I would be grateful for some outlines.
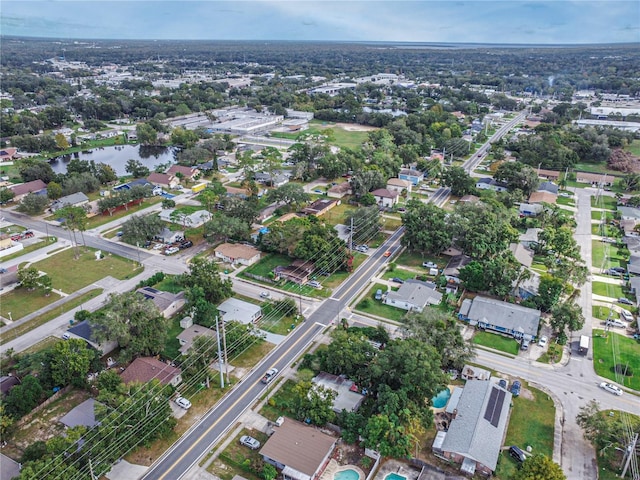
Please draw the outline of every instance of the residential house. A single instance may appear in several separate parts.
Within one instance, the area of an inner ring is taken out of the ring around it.
[[[230,263],[234,265],[252,265],[260,260],[261,252],[257,248],[248,245],[240,244],[223,243],[223,244],[217,246],[214,250],[215,257],[222,260],[223,262]]]
[[[284,480],[318,480],[327,465],[338,439],[316,428],[287,418],[282,425],[274,429],[274,433],[267,441],[260,451],[264,461],[276,467],[282,473]]]
[[[195,168],[196,168],[202,172],[210,172],[216,169],[216,168],[213,161],[209,161],[201,164],[196,165]],[[218,159],[218,164],[220,167],[220,159]],[[222,167],[223,169],[226,165],[226,162]]]
[[[177,165],[173,164],[165,173],[172,176],[179,177],[179,173],[186,179],[191,181],[202,172],[196,167],[192,166],[187,166]]]
[[[73,194],[62,197],[56,200],[51,204],[50,208],[52,212],[54,212],[62,208],[69,206],[78,207],[86,205],[89,203],[89,199],[83,192],[78,192]]]
[[[179,350],[183,355],[186,355],[193,344],[194,339],[199,336],[205,336],[217,339],[215,330],[208,328],[196,324],[190,326],[186,328],[176,337],[179,341],[181,346]]]
[[[635,276],[630,278],[629,282],[630,290],[635,296],[636,302],[635,300],[635,305],[640,308],[640,276]]]
[[[320,199],[315,201],[311,204],[304,208],[300,211],[306,215],[313,215],[318,217],[324,214],[339,204],[339,200],[327,199]]]
[[[620,228],[623,232],[625,236],[638,236],[638,232],[635,228],[638,222],[636,220],[626,219],[624,220],[620,220]]]
[[[544,181],[546,182],[541,182],[537,190],[539,192],[547,192],[551,193],[555,195],[558,195],[559,191],[559,186],[556,184],[550,181]]]
[[[491,177],[485,177],[477,180],[476,184],[476,188],[480,190],[492,190],[498,192],[502,192],[507,191],[507,184],[498,181]]]
[[[0,162],[8,162],[20,157],[17,152],[17,148],[13,148],[9,147],[10,148],[1,148],[0,151]]]
[[[70,338],[76,338],[85,340],[90,346],[94,348],[103,355],[110,353],[118,347],[118,343],[114,340],[110,341],[105,341],[99,344],[94,335],[94,328],[98,328],[91,325],[87,319],[70,327],[64,335]]]
[[[424,173],[416,170],[410,169],[401,169],[398,174],[398,178],[404,180],[409,181],[412,185],[416,186],[425,179]]]
[[[402,194],[404,190],[408,193],[411,193],[413,184],[410,181],[398,178],[390,178],[387,182],[386,188],[390,191],[394,191],[399,194]]]
[[[73,428],[79,426],[83,426],[89,429],[95,427],[99,423],[95,415],[95,410],[96,400],[91,397],[75,407],[62,417],[61,417],[59,421],[68,428]]]
[[[211,213],[206,210],[199,210],[187,215],[183,213],[173,214],[177,209],[162,209],[159,215],[160,219],[166,222],[181,225],[184,227],[195,228],[202,226],[212,218]]]
[[[513,295],[523,300],[525,300],[536,296],[539,294],[540,276],[533,272],[530,278],[522,279],[516,279],[513,284],[512,296]]]
[[[600,174],[584,172],[576,172],[576,181],[579,183],[586,183],[590,184],[595,187],[604,187],[611,186],[616,178],[612,175],[608,174]]]
[[[540,204],[544,203],[551,204],[556,204],[558,195],[547,191],[542,191],[538,190],[540,191],[533,192],[530,196],[528,200],[529,204]]]
[[[281,173],[274,173],[272,174],[264,172],[254,173],[254,180],[258,183],[276,188],[284,185],[289,182],[289,178]]]
[[[343,376],[338,376],[324,372],[321,372],[312,379],[312,383],[333,391],[337,393],[336,397],[334,398],[332,408],[338,414],[344,410],[348,412],[355,412],[359,407],[365,398],[355,383]]]
[[[180,230],[173,231],[168,228],[164,228],[159,234],[154,237],[156,240],[167,244],[171,244],[184,239],[184,231],[178,231]]]
[[[169,363],[163,362],[152,357],[137,357],[121,374],[121,379],[124,384],[137,383],[147,383],[155,379],[159,380],[164,385],[171,385],[176,387],[182,382],[181,369],[173,366]]]
[[[473,299],[464,299],[458,315],[460,319],[467,321],[471,325],[481,329],[491,330],[509,335],[518,340],[523,339],[527,341],[533,340],[537,335],[541,311],[481,296],[477,296]]]
[[[620,213],[621,220],[632,220],[637,222],[640,221],[640,208],[622,206],[618,206],[616,210]]]
[[[143,287],[135,291],[146,298],[146,299],[151,300],[165,318],[169,318],[183,308],[185,304],[184,292],[180,292],[176,294],[169,292],[163,291],[150,287]]]
[[[640,255],[636,252],[638,251],[635,251],[631,253],[629,260],[627,264],[627,271],[629,274],[640,275]]]
[[[374,197],[378,206],[385,208],[391,208],[398,203],[399,196],[398,192],[384,188],[385,189],[377,189],[371,192],[370,192]]]
[[[13,202],[19,202],[30,193],[46,193],[47,185],[41,180],[40,179],[12,186],[8,188],[14,193]]]
[[[302,285],[308,282],[310,276],[316,268],[314,262],[297,259],[289,265],[285,267],[276,267],[274,270],[276,280],[284,279]]]
[[[528,228],[525,233],[521,234],[519,238],[520,243],[524,246],[530,248],[534,248],[538,243],[538,234],[544,230],[540,228]]]
[[[521,203],[519,206],[519,215],[525,217],[534,217],[541,213],[544,209],[544,206],[540,203]]]
[[[173,175],[162,173],[152,172],[146,179],[152,184],[159,187],[171,189],[179,185],[180,182],[178,178]]]
[[[384,304],[410,311],[414,311],[421,312],[427,305],[436,305],[440,303],[442,299],[442,294],[436,290],[436,285],[432,283],[409,279],[404,282],[397,291],[392,291],[388,292],[384,300]]]
[[[268,206],[260,210],[258,213],[256,220],[257,223],[263,223],[268,220],[274,216],[275,212],[279,207],[279,205],[278,205],[274,203],[274,204]]]
[[[509,246],[509,250],[511,251],[518,262],[522,265],[528,268],[532,266],[534,256],[534,252],[520,243],[511,243]]]
[[[511,393],[492,382],[476,380],[468,380],[465,385],[458,401],[457,407],[441,445],[440,449],[444,457],[461,465],[461,471],[469,475],[480,473],[490,477],[496,469],[500,452],[507,428],[512,397]]]
[[[346,181],[333,186],[327,191],[327,195],[332,198],[341,198],[346,195],[350,195],[353,193],[352,188],[350,182]]]
[[[0,393],[1,397],[0,398],[6,396],[10,392],[12,388],[21,383],[17,376],[11,375],[6,375],[1,377],[0,378]]]
[[[218,306],[218,310],[222,316],[222,320],[225,322],[232,321],[237,321],[243,324],[249,324],[258,320],[262,315],[262,311],[260,306],[234,298],[229,298],[223,302]]]
[[[251,195],[248,189],[244,188],[239,188],[227,186],[225,186],[226,194],[228,197],[232,197],[247,198]]]
[[[552,181],[558,181],[560,176],[560,172],[558,171],[549,170],[543,169],[538,169],[537,171],[538,177],[546,179]]]
[[[463,254],[458,254],[451,257],[445,268],[443,269],[443,273],[447,279],[453,279],[459,283],[459,278],[460,269],[467,265],[467,264],[471,262],[471,257]]]

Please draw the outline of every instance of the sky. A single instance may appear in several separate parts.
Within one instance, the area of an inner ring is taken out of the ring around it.
[[[138,39],[344,41],[417,42],[523,44],[572,44],[640,42],[640,0],[607,0],[599,1],[577,0],[440,0],[345,0],[335,1],[313,0],[184,0],[0,0],[0,32],[5,35],[84,39]]]

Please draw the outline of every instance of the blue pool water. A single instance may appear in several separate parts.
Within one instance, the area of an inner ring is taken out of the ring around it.
[[[446,406],[448,401],[451,396],[451,391],[447,388],[438,393],[437,395],[432,398],[432,404],[434,408],[442,408]],[[400,480],[398,479],[392,479],[395,480]]]
[[[406,480],[408,479],[404,476],[400,475],[396,473],[389,473],[385,478],[385,480]]]
[[[344,469],[346,470],[339,471],[334,474],[334,480],[359,480],[360,476],[358,472],[352,469]]]

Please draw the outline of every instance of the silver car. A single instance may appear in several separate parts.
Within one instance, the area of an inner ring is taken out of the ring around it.
[[[260,446],[261,445],[259,441],[254,438],[250,436],[244,435],[245,436],[241,436],[240,441],[241,444],[253,450],[257,450]]]

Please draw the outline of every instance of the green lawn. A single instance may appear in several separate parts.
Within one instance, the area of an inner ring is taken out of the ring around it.
[[[263,257],[260,261],[244,270],[243,273],[249,273],[268,278],[276,267],[289,265],[293,260],[288,256],[271,253]]]
[[[612,170],[608,168],[606,163],[599,163],[581,162],[574,165],[574,171],[581,172],[597,173],[606,174],[609,176],[621,175],[619,171]]]
[[[607,306],[597,305],[593,305],[592,308],[592,316],[601,320],[607,320],[608,317],[609,319],[610,308]],[[614,311],[614,317],[615,319],[618,315]]]
[[[522,388],[529,390],[534,398],[533,400],[527,399],[522,395],[514,399],[505,442],[505,446],[516,445],[525,450],[529,444],[532,448],[532,453],[541,453],[551,457],[553,452],[555,409],[553,401],[548,395],[541,391],[527,385],[525,381]],[[507,450],[500,454],[496,476],[501,479],[506,480],[513,479],[519,465],[510,457]]]
[[[185,288],[177,282],[177,275],[166,275],[164,279],[160,282],[154,285],[156,289],[173,293],[178,293]]]
[[[390,280],[393,278],[398,278],[403,280],[414,279],[417,274],[411,271],[396,267],[394,270],[388,270],[383,274],[382,278],[386,280]]]
[[[559,196],[557,199],[556,203],[559,205],[570,206],[575,206],[575,201],[573,197],[565,197]]]
[[[211,465],[207,470],[222,480],[231,480],[237,476],[243,477],[249,480],[261,480],[260,471],[253,470],[258,466],[262,465],[263,462],[258,450],[252,450],[247,447],[240,444],[239,440],[242,435],[249,435],[256,439],[264,445],[268,438],[266,434],[257,430],[249,429],[242,429],[236,437],[230,442],[226,448]]]
[[[295,380],[287,379],[280,387],[277,392],[274,393],[267,403],[264,404],[259,413],[268,419],[274,421],[281,416],[292,416],[292,411],[290,408],[293,395],[292,391],[296,384]]]
[[[179,358],[181,354],[179,350],[181,346],[180,341],[176,338],[183,330],[180,326],[181,315],[176,315],[171,321],[170,327],[167,333],[167,339],[165,343],[165,348],[163,352],[163,357],[170,359],[174,359]]]
[[[473,343],[479,345],[499,350],[512,355],[517,355],[519,350],[519,344],[512,338],[506,337],[498,334],[479,331],[474,334]]]
[[[80,258],[74,259],[75,248],[70,248],[34,264],[36,268],[47,273],[52,279],[53,287],[67,293],[71,293],[107,276],[111,276],[120,280],[128,279],[138,274],[143,270],[137,267],[137,263],[108,253],[102,260],[95,260],[95,249],[80,247]]]
[[[591,208],[602,208],[607,210],[616,211],[617,209],[617,200],[615,197],[600,195],[599,197],[591,196]]]
[[[447,260],[443,258],[429,255],[423,255],[417,252],[412,252],[405,250],[397,259],[395,263],[401,265],[405,265],[411,267],[416,267],[423,268],[422,266],[423,262],[427,262],[430,261],[436,263],[440,268],[444,268],[447,262]],[[425,269],[425,273],[427,273],[427,269]]]
[[[30,291],[24,288],[17,288],[0,296],[0,316],[8,319],[11,318],[15,321],[56,301],[62,298],[57,294],[52,292],[49,296],[45,296],[43,289],[37,289]]]
[[[603,230],[603,226],[600,222],[596,224],[591,224],[591,231],[592,235],[605,236],[611,238],[621,238],[622,234],[619,228],[615,226],[611,225],[604,225],[604,232]]]
[[[633,140],[633,141],[630,145],[626,147],[626,151],[627,150],[636,156],[640,156],[640,140]]]
[[[629,251],[625,248],[618,248],[617,244],[607,244],[599,240],[592,240],[592,265],[599,268],[626,267],[626,263],[629,256]],[[605,247],[608,245],[608,257],[603,265],[605,254]]]
[[[600,211],[592,210],[591,213],[591,219],[601,221],[604,215],[606,223],[611,221],[614,220],[614,213],[611,211],[606,210],[604,211]]]
[[[624,296],[621,286],[602,282],[592,282],[592,293],[595,294],[613,298],[619,298]]]
[[[634,390],[640,390],[640,343],[633,339],[617,333],[609,332],[605,338],[603,330],[593,330],[593,337],[594,367],[597,374],[605,378],[615,381],[617,380],[613,369],[616,363],[627,365],[632,371],[633,375],[624,377],[623,385]],[[614,360],[614,345],[617,352],[617,360]]]
[[[380,284],[374,284],[369,291],[366,297],[365,297],[356,305],[355,310],[358,310],[362,312],[383,317],[394,321],[401,322],[407,313],[406,311],[398,308],[383,304],[381,300],[375,300],[375,294],[378,289],[382,289],[383,293],[387,291],[387,286]]]
[[[312,120],[308,129],[301,133],[272,132],[270,136],[278,138],[284,138],[296,140],[299,138],[303,138],[307,135],[322,134],[326,130],[330,128],[333,132],[333,136],[329,139],[328,144],[340,147],[346,147],[352,149],[358,149],[368,138],[368,132],[354,131],[349,131],[331,122],[327,122],[316,120]]]

